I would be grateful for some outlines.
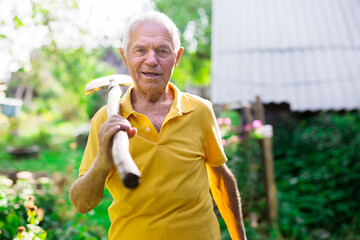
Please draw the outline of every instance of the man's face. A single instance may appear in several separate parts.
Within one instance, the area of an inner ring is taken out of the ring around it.
[[[177,65],[183,50],[182,48],[177,52],[175,52],[172,38],[169,32],[162,24],[155,22],[141,22],[133,26],[130,31],[130,41],[127,48],[127,54],[126,58],[122,49],[120,51],[124,60],[125,64],[129,70],[130,74],[134,81],[136,89],[144,93],[150,97],[154,95],[163,93],[166,89],[167,85],[170,80],[174,67]]]

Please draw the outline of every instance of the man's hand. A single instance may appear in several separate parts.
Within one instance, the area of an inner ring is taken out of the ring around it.
[[[99,144],[99,149],[98,154],[96,160],[98,163],[99,167],[110,170],[113,164],[113,160],[111,150],[112,143],[112,139],[115,133],[119,131],[123,131],[127,132],[129,139],[135,136],[137,132],[137,129],[132,127],[128,120],[121,116],[116,114],[114,114],[106,121],[100,126],[98,134]]]

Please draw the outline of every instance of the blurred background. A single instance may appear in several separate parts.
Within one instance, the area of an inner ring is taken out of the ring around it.
[[[181,42],[185,49],[179,65],[174,72],[172,80],[180,89],[203,97],[212,101],[217,116],[230,166],[237,179],[242,198],[244,217],[248,239],[360,239],[360,63],[360,2],[356,0],[320,0],[316,1],[260,0],[194,0],[185,2],[178,0],[105,0],[101,1],[89,0],[0,0],[0,239],[12,239],[19,234],[46,239],[106,239],[110,222],[106,211],[112,200],[107,190],[102,203],[89,213],[82,215],[75,212],[68,199],[68,189],[77,176],[89,129],[89,121],[96,111],[106,103],[106,92],[99,92],[85,97],[85,84],[94,78],[117,73],[128,74],[118,50],[124,26],[135,14],[155,9],[163,12],[173,19],[181,33]],[[215,206],[222,232],[222,239],[230,239],[224,223]]]

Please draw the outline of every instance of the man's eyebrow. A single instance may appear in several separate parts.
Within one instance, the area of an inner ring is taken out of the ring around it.
[[[157,46],[156,47],[156,48],[161,49],[165,48],[166,49],[170,49],[172,48],[170,44],[164,43],[162,43]],[[146,45],[140,44],[134,44],[136,45],[132,46],[132,49],[146,48]]]
[[[141,44],[137,44],[132,47],[134,48],[143,48],[145,46]]]
[[[157,47],[160,48],[166,48],[171,49],[171,46],[168,44],[165,43],[161,44]]]

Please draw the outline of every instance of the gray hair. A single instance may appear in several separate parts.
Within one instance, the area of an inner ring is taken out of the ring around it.
[[[177,53],[180,48],[180,40],[179,31],[174,22],[166,15],[160,12],[156,11],[151,11],[149,12],[143,13],[132,18],[125,28],[123,35],[121,47],[124,51],[126,57],[127,55],[127,48],[130,41],[130,31],[133,26],[138,23],[148,21],[154,21],[159,23],[165,26],[165,27],[169,32],[172,37],[173,41],[174,49]]]

